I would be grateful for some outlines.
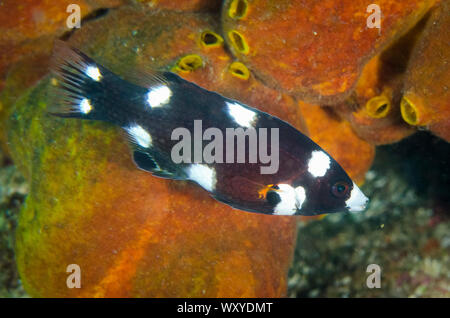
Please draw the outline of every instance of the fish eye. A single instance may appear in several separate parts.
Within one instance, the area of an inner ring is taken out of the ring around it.
[[[342,198],[348,195],[349,190],[349,186],[347,183],[340,181],[338,182],[337,182],[332,186],[331,191],[334,196],[338,198]]]

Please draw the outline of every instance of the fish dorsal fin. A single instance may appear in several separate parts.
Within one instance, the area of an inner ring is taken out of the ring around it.
[[[136,85],[147,88],[159,85],[169,85],[170,83],[169,79],[165,76],[165,72],[150,70],[149,68],[144,70],[135,70],[132,72],[120,73],[124,74],[123,77],[126,80]]]
[[[179,77],[175,74],[167,71],[163,71],[152,69],[146,66],[139,66],[134,67],[130,68],[129,66],[125,68],[125,66],[122,67],[118,66],[117,73],[121,75],[119,76],[123,79],[138,86],[146,88],[163,85],[168,86],[175,84],[174,82]]]

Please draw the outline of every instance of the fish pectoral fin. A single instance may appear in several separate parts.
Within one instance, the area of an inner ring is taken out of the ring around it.
[[[185,180],[186,178],[185,174],[169,159],[165,158],[156,151],[143,150],[133,149],[133,159],[138,168],[150,172],[155,176],[168,179]]]
[[[261,189],[258,192],[258,198],[261,199],[266,200],[267,196],[267,194],[271,191],[275,191],[275,192],[279,191],[275,186],[274,184],[268,184],[270,185],[265,186]]]

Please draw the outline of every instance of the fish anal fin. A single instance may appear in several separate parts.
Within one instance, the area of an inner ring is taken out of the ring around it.
[[[153,151],[148,149],[141,149],[135,148],[133,151],[133,160],[138,168],[151,173],[155,176],[162,178],[178,180],[185,180],[186,178],[185,174],[180,172],[181,170],[174,163],[160,155],[157,151]]]
[[[137,150],[133,150],[133,160],[137,167],[138,167],[143,170],[151,172],[152,171],[159,169],[159,166],[149,154]]]

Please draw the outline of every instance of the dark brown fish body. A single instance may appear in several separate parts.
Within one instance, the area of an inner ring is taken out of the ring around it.
[[[211,193],[214,198],[238,209],[266,214],[289,215],[299,214],[310,215],[343,211],[359,211],[365,208],[367,199],[334,159],[309,138],[284,121],[234,100],[204,89],[169,72],[162,72],[138,77],[133,83],[122,79],[77,50],[58,42],[55,49],[55,61],[53,69],[58,79],[57,95],[61,97],[55,100],[54,114],[60,116],[105,121],[122,127],[128,134],[133,150],[133,157],[137,166],[159,177],[194,181]]]

